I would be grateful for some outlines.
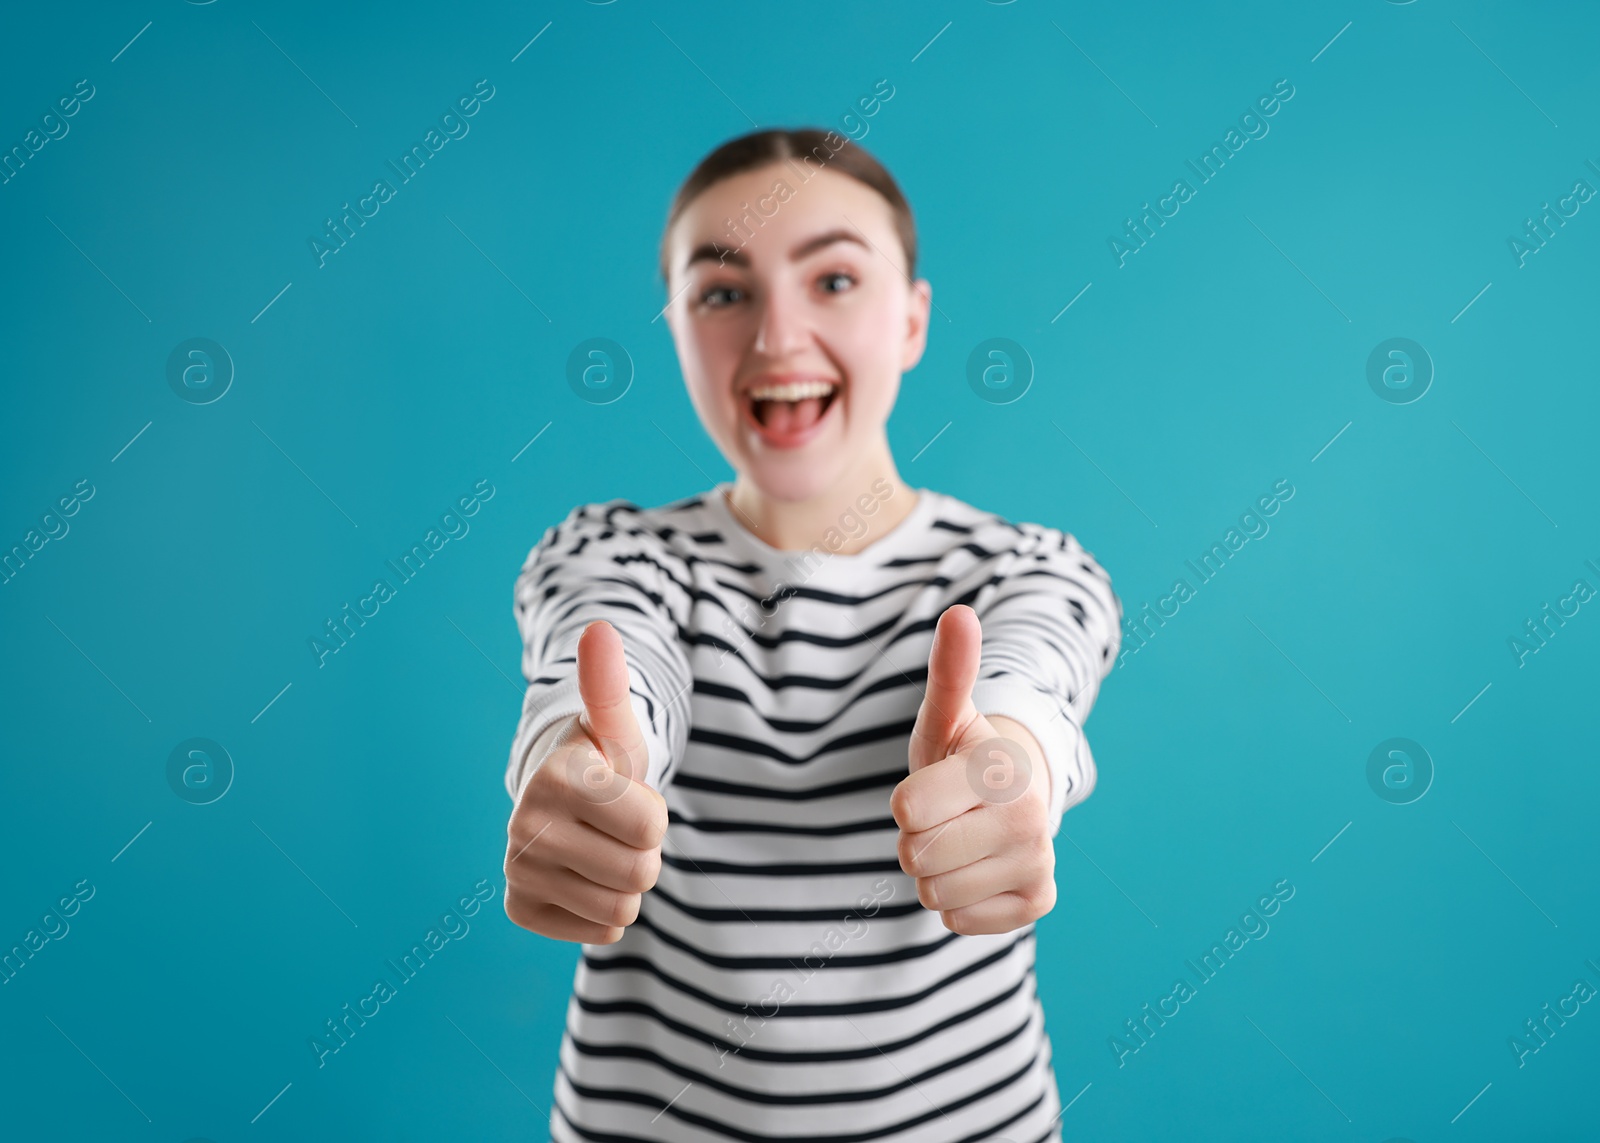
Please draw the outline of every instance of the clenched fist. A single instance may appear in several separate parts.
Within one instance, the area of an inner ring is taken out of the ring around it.
[[[668,814],[663,797],[643,782],[648,770],[647,747],[629,699],[629,677],[620,636],[607,622],[597,620],[586,627],[577,646],[577,678],[584,711],[569,719],[542,758],[532,758],[508,826],[505,907],[509,919],[521,927],[556,939],[597,944],[615,943],[638,916],[642,897],[657,881]]]
[[[981,658],[981,627],[975,611],[957,604],[940,615],[930,656],[927,688],[909,741],[909,775],[896,786],[889,803],[899,828],[898,855],[903,872],[915,879],[920,903],[939,913],[946,928],[965,935],[1009,932],[1048,913],[1055,903],[1054,850],[1049,825],[1050,777],[1035,737],[1014,719],[978,713],[971,698]]]

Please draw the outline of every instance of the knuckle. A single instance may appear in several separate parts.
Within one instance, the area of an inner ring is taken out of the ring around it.
[[[626,927],[636,920],[639,912],[642,896],[636,893],[630,894],[612,893],[608,901],[605,916],[607,924],[614,927]]]
[[[1055,887],[1052,880],[1044,879],[1027,886],[1017,893],[1018,912],[1022,915],[1021,923],[1040,917],[1052,908],[1055,900]]]
[[[1049,870],[1053,870],[1055,865],[1055,851],[1053,840],[1041,829],[1032,836],[1032,845],[1031,854],[1038,868]]]
[[[932,911],[939,911],[939,891],[936,878],[922,878],[917,880],[916,885],[918,899],[925,909]]]
[[[511,922],[521,928],[535,932],[538,923],[537,911],[518,895],[507,894],[504,904],[506,915]]]
[[[897,853],[901,867],[910,876],[917,877],[923,866],[922,859],[923,855],[921,849],[915,844],[913,835],[902,832],[897,843]]]
[[[913,796],[906,785],[904,779],[900,784],[896,786],[890,797],[890,805],[892,816],[903,829],[908,822],[915,820],[912,815],[915,808]]]
[[[539,867],[547,856],[553,836],[542,836],[555,822],[547,817],[535,827],[534,821],[530,818],[526,822],[514,823],[508,831],[508,843],[502,870],[508,881],[526,879],[531,871]]]
[[[1041,828],[1046,820],[1045,804],[1036,797],[1028,796],[1014,800],[1011,804],[1011,818],[1019,829],[1024,829],[1031,834]]]
[[[1006,851],[1017,872],[1030,878],[1038,875],[1040,871],[1053,868],[1054,862],[1054,850],[1051,839],[1036,831],[1009,838]]]
[[[632,849],[643,848],[645,835],[648,831],[647,819],[637,811],[636,807],[628,805],[617,807],[606,814],[603,819],[608,823],[604,830],[614,841]]]
[[[637,850],[630,856],[629,867],[625,878],[632,891],[642,893],[654,887],[659,874],[661,863],[660,849]]]
[[[530,827],[534,816],[528,800],[524,799],[515,808],[507,819],[506,830],[508,845],[508,853],[513,853],[520,844],[519,837],[524,840],[533,833]]]
[[[1053,878],[1047,878],[1042,884],[1034,899],[1034,905],[1038,911],[1037,916],[1042,916],[1053,909],[1058,899],[1058,891]]]
[[[643,820],[643,833],[646,844],[644,848],[657,849],[662,845],[669,824],[668,814],[664,801],[653,801]]]
[[[1005,831],[1009,839],[1019,842],[1035,840],[1043,831],[1047,817],[1043,805],[1030,799],[1023,798],[1007,805],[1007,812],[1003,815]]]

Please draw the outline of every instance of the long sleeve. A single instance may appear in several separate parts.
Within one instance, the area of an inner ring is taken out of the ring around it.
[[[583,710],[576,677],[576,644],[586,626],[598,618],[607,621],[620,634],[629,671],[631,701],[648,749],[647,785],[662,790],[687,744],[692,674],[671,606],[686,598],[664,565],[662,539],[638,523],[636,506],[622,500],[575,507],[562,523],[549,529],[528,556],[514,585],[514,613],[523,642],[522,670],[527,685],[507,767],[506,788],[514,801],[517,797],[529,748],[552,723]]]
[[[1090,796],[1096,780],[1096,765],[1083,729],[1103,679],[1113,667],[1120,644],[1122,607],[1107,573],[1069,532],[1020,522],[1017,549],[999,572],[1000,582],[982,589],[972,605],[983,627],[982,654],[972,699],[980,714],[1013,717],[1031,731],[1041,744],[1052,783],[1050,830],[1054,837],[1066,810]]]

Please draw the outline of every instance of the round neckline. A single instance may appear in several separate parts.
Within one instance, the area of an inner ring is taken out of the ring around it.
[[[825,564],[836,563],[841,567],[855,568],[898,552],[922,532],[924,523],[933,511],[936,493],[926,488],[914,488],[917,500],[910,512],[890,530],[854,553],[829,553],[821,540],[815,548],[779,549],[767,543],[738,519],[727,498],[733,487],[731,481],[719,481],[706,497],[705,503],[717,520],[729,543],[738,545],[767,565],[772,565],[820,554],[826,557]]]

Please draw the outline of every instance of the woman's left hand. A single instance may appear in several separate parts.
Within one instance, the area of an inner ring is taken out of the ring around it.
[[[964,935],[1008,933],[1047,914],[1055,905],[1054,849],[1049,827],[1050,777],[1037,740],[1015,719],[980,714],[970,700],[981,653],[981,625],[971,608],[958,604],[941,614],[930,656],[927,687],[909,743],[909,776],[897,785],[889,802],[900,831],[898,855],[901,868],[916,881],[918,898],[925,908],[939,912],[947,929]]]

